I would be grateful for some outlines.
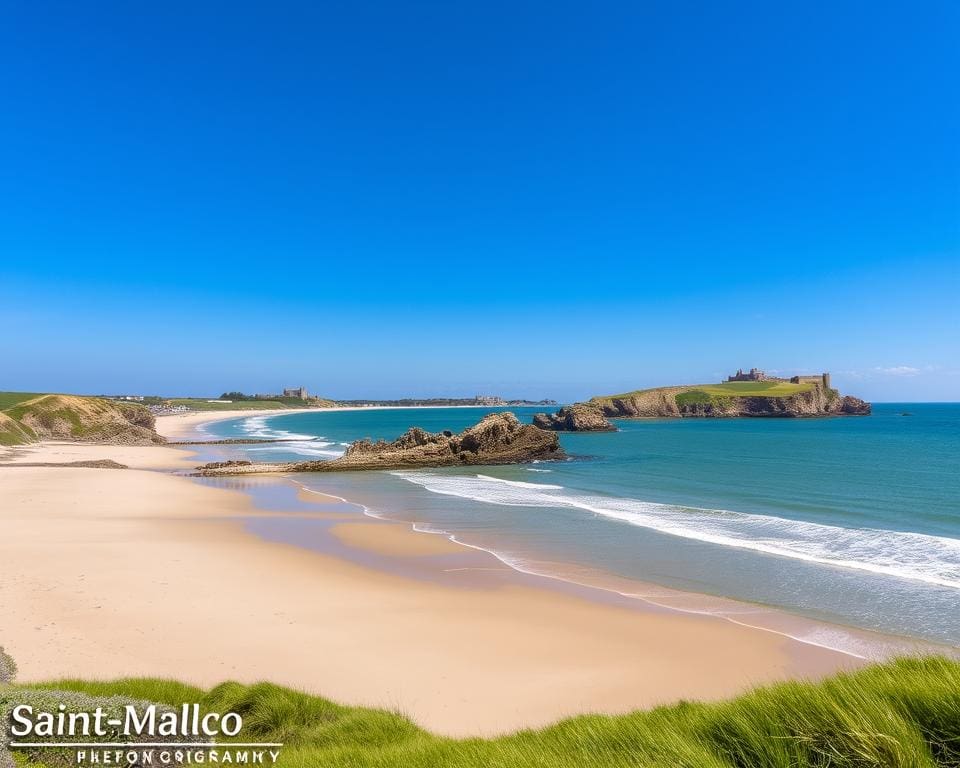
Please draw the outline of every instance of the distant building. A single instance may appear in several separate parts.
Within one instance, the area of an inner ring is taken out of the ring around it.
[[[478,405],[487,406],[501,406],[505,404],[505,402],[502,397],[486,395],[477,395],[475,399]]]
[[[749,372],[745,373],[742,369],[738,369],[735,375],[729,376],[727,380],[729,382],[742,381],[767,381],[772,379],[772,377],[768,377],[765,372],[756,368],[751,368]]]
[[[790,379],[790,383],[810,383],[821,384],[826,389],[831,389],[831,377],[829,372],[824,372],[817,375],[805,375],[795,376]]]
[[[309,396],[306,387],[298,387],[300,388],[290,389],[285,388],[283,391],[283,397],[292,398],[297,398],[303,400],[307,400]]]
[[[788,381],[795,384],[804,383],[812,383],[821,385],[826,389],[830,389],[831,385],[830,372],[825,372],[820,374],[810,375],[799,375],[786,379],[768,375],[762,370],[755,368],[751,368],[748,372],[744,372],[741,368],[737,370],[736,374],[728,377],[726,382],[734,382],[749,381],[760,382],[764,381],[773,382],[784,382]]]

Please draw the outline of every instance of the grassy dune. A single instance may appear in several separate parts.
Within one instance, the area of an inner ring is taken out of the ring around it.
[[[245,726],[238,739],[285,742],[280,764],[304,768],[362,766],[421,768],[474,766],[520,768],[617,766],[679,768],[923,768],[960,766],[960,663],[943,658],[900,659],[817,683],[787,683],[761,688],[732,700],[714,704],[685,703],[621,716],[580,716],[549,727],[491,739],[448,739],[429,734],[399,714],[386,711],[342,706],[324,699],[264,683],[250,686],[227,682],[207,692],[171,681],[127,680],[112,682],[58,681],[45,686],[99,697],[120,696],[174,705],[198,700],[206,710],[241,712]]]
[[[4,413],[0,411],[0,446],[13,446],[31,442],[35,439],[35,435],[31,430]]]
[[[6,392],[5,392],[0,392],[0,411],[11,408],[25,401],[40,397],[45,393]]]
[[[4,412],[8,409],[13,409],[22,403],[44,396],[40,393],[14,392],[0,392],[0,447],[14,446],[32,442],[36,437],[32,430],[19,422],[16,417]]]
[[[0,392],[0,447],[22,445],[41,439],[101,440],[112,439],[136,443],[151,442],[153,419],[145,407],[139,403],[76,395],[58,395],[16,392]],[[265,409],[286,410],[308,407],[336,405],[330,400],[318,400],[307,403],[297,398],[279,398],[275,400],[257,400],[229,402],[210,402],[201,398],[176,398],[166,402],[200,411],[256,410]]]

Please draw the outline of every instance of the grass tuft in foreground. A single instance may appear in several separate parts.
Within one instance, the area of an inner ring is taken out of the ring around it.
[[[141,679],[110,682],[58,681],[45,686],[100,697],[121,696],[175,705],[196,700],[207,710],[241,712],[245,726],[238,739],[285,742],[280,764],[305,768],[363,766],[421,768],[473,766],[519,768],[562,766],[660,766],[674,768],[947,768],[960,767],[960,662],[938,657],[902,659],[815,683],[790,682],[763,688],[716,705],[687,703],[619,716],[580,716],[549,727],[491,739],[452,739],[431,735],[398,713],[338,705],[328,700],[266,683],[251,685],[224,683],[207,692],[170,681]]]

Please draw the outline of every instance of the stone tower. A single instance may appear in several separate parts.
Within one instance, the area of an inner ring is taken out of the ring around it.
[[[831,387],[831,380],[829,371],[822,373],[822,380],[824,388],[828,391]]]

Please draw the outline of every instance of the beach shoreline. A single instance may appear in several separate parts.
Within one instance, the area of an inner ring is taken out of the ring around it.
[[[291,484],[287,478],[272,478],[213,484],[177,475],[190,466],[190,447],[43,444],[16,450],[16,462],[115,458],[131,470],[0,466],[0,522],[6,534],[0,544],[0,611],[7,619],[0,641],[18,660],[24,682],[76,677],[163,676],[209,686],[230,678],[248,682],[265,679],[306,689],[344,703],[397,708],[431,731],[452,735],[488,735],[548,724],[566,716],[590,712],[617,713],[688,699],[716,700],[776,679],[813,679],[864,664],[862,659],[795,639],[774,627],[762,629],[704,613],[569,584],[550,585],[543,575],[525,575],[496,560],[494,554],[413,529],[409,524],[360,515],[342,500],[301,489],[296,494],[304,506],[259,510],[246,490],[253,484]],[[166,436],[195,436],[200,425],[223,419],[287,413],[274,411],[197,413],[194,418],[160,417],[157,430]],[[258,534],[257,524],[284,516],[325,522],[311,527],[316,540],[273,541]]]
[[[182,440],[189,437],[199,438],[204,435],[200,428],[210,423],[239,418],[252,417],[292,415],[315,412],[333,412],[431,409],[441,408],[460,409],[482,409],[489,410],[491,406],[475,405],[453,405],[435,406],[431,405],[413,406],[394,406],[373,405],[369,406],[342,406],[276,409],[252,409],[246,410],[238,409],[218,411],[193,411],[185,413],[165,414],[156,417],[156,432],[168,440]],[[495,406],[508,410],[510,406]]]

